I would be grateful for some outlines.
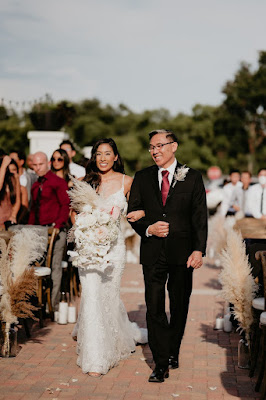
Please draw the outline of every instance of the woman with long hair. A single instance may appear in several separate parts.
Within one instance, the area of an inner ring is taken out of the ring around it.
[[[28,220],[29,212],[29,205],[27,188],[24,186],[20,185],[20,195],[21,205],[19,211],[17,215],[17,223],[22,224],[27,224]],[[14,159],[12,159],[8,167],[10,172],[15,178],[15,179],[19,179],[19,169],[18,165]]]
[[[9,170],[9,165],[11,162],[11,158],[7,155],[2,155],[0,158],[0,229],[5,229],[5,223],[9,225],[17,223],[17,215],[20,208],[21,201],[20,198],[20,186],[19,179],[18,175],[14,176]]]
[[[126,249],[120,222],[121,217],[127,205],[126,199],[129,194],[132,182],[132,178],[124,174],[123,162],[113,139],[101,139],[93,146],[91,158],[86,169],[86,175],[83,181],[74,180],[74,186],[70,192],[73,208],[78,212],[73,220],[73,232],[76,247],[74,252],[70,252],[73,264],[78,266],[82,288],[80,310],[78,320],[72,335],[77,341],[78,365],[82,368],[83,372],[95,377],[105,374],[122,359],[129,357],[134,350],[136,342],[147,343],[147,331],[130,322],[124,306],[120,298],[120,283],[125,264]],[[144,216],[144,212],[140,210],[132,213],[129,217],[136,220]]]
[[[69,176],[69,158],[67,152],[64,150],[59,148],[54,151],[52,155],[50,160],[51,166],[51,171],[57,175],[59,177],[63,179],[67,182],[69,187],[72,185]]]

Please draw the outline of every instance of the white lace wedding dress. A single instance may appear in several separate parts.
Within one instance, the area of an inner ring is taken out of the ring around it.
[[[79,268],[79,274],[82,287],[81,301],[78,319],[77,323],[72,333],[72,337],[77,336],[77,352],[78,356],[77,363],[82,369],[83,373],[94,372],[105,374],[122,359],[128,358],[135,349],[136,342],[147,343],[147,329],[139,328],[136,323],[130,322],[123,303],[120,298],[120,283],[125,264],[125,241],[120,228],[117,240],[110,251],[111,263],[103,272],[98,269],[83,269]],[[123,183],[120,190],[108,196],[105,200],[111,206],[118,206],[120,210],[124,210],[126,206],[126,200],[124,194],[124,185]]]

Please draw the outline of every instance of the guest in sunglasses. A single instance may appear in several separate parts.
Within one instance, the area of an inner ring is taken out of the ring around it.
[[[58,177],[63,178],[67,183],[69,188],[73,185],[69,177],[69,172],[70,174],[69,167],[69,158],[67,152],[64,150],[59,148],[53,152],[52,156],[50,160],[51,166],[51,171],[57,175]]]

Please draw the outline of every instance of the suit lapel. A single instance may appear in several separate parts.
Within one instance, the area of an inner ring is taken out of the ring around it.
[[[163,207],[161,192],[159,187],[158,176],[158,167],[156,166],[155,165],[152,171],[152,185],[153,185],[156,196],[161,206]]]
[[[176,185],[175,183],[174,185],[175,180],[174,177],[173,177],[170,188],[168,194],[166,201],[166,204],[168,200],[172,194]],[[182,166],[182,164],[180,164],[177,160],[177,164],[175,169],[175,173],[176,173],[178,168]]]

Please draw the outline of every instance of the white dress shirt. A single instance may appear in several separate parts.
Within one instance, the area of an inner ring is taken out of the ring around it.
[[[85,168],[73,162],[72,161],[69,165],[69,168],[70,174],[77,178],[77,179],[85,176],[86,175],[86,171]]]
[[[260,219],[262,215],[266,215],[266,189],[265,187],[263,188],[260,183],[259,183],[250,187],[249,191],[248,200],[248,204],[249,210],[253,217]],[[263,194],[263,203],[261,203],[262,199],[262,192]],[[261,207],[262,205],[262,209],[261,211]]]
[[[168,180],[170,184],[171,187],[171,185],[175,171],[177,163],[177,162],[176,158],[173,163],[167,168],[166,169],[161,167],[158,168],[158,175],[159,187],[161,191],[162,177],[162,171],[169,171]]]
[[[162,171],[169,171],[168,180],[170,184],[171,187],[171,185],[175,171],[177,163],[177,162],[176,158],[173,163],[167,168],[158,167],[158,177],[159,187],[161,191],[162,177]],[[146,230],[146,237],[150,237],[153,235],[148,233],[149,226]]]
[[[220,211],[221,215],[226,216],[227,212],[230,211],[236,211],[231,207],[234,205],[241,207],[241,200],[239,197],[240,193],[238,189],[242,187],[242,183],[239,181],[234,186],[231,182],[227,184],[223,187],[223,199],[221,205]]]

